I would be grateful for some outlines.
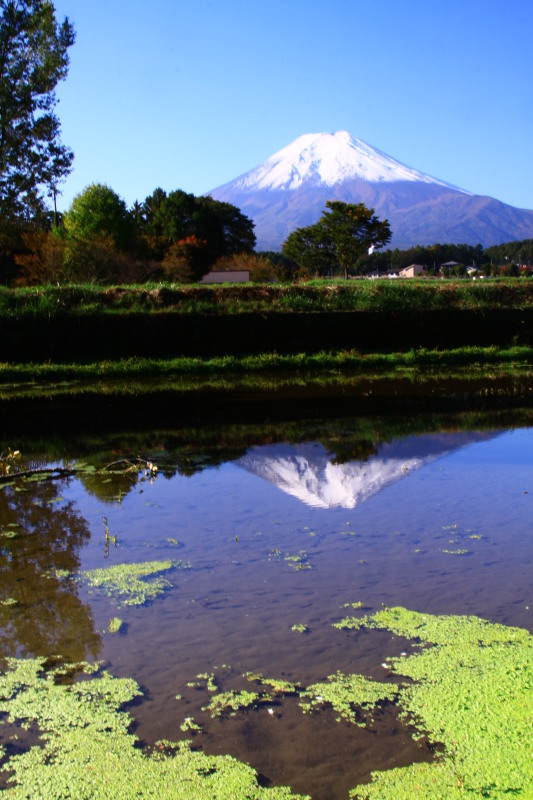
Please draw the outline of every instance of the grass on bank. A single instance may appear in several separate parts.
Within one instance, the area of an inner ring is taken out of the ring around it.
[[[224,314],[281,312],[285,313],[360,311],[401,311],[407,308],[423,310],[454,309],[469,310],[532,308],[533,304],[533,280],[519,279],[494,279],[482,281],[426,279],[417,280],[324,280],[293,284],[236,284],[214,285],[147,284],[139,285],[101,286],[94,284],[66,285],[51,285],[23,288],[0,287],[0,318],[16,318],[27,315],[48,318],[67,313],[82,315],[101,313],[143,313]]]
[[[285,355],[274,353],[243,356],[226,356],[206,358],[182,357],[167,360],[163,359],[132,358],[114,361],[101,361],[84,364],[80,363],[0,363],[0,384],[25,382],[151,378],[176,378],[180,376],[207,376],[277,372],[332,372],[414,369],[418,368],[445,369],[456,367],[506,365],[521,366],[533,365],[533,347],[515,346],[507,348],[471,346],[447,350],[413,349],[407,352],[362,354],[354,350],[336,352],[302,353]]]

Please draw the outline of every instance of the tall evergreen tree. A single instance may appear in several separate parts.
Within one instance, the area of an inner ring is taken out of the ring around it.
[[[53,3],[48,0],[0,0],[0,214],[4,220],[17,220],[30,218],[44,210],[44,193],[55,199],[59,184],[72,170],[73,152],[60,142],[60,122],[54,111],[57,103],[55,88],[58,82],[66,77],[69,63],[68,49],[75,41],[74,30],[67,17],[61,24],[57,22]]]

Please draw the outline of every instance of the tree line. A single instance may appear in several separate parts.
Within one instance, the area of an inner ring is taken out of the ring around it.
[[[487,274],[524,274],[533,262],[533,240],[492,247],[438,244],[402,250],[381,250],[391,239],[388,220],[379,220],[366,205],[329,201],[318,223],[291,232],[279,253],[255,253],[254,223],[232,204],[190,194],[178,189],[168,193],[159,187],[142,202],[136,201],[131,208],[107,184],[93,183],[77,195],[65,215],[57,213],[57,198],[61,184],[72,170],[73,152],[61,142],[55,87],[67,75],[69,63],[68,50],[75,42],[75,31],[68,18],[58,22],[52,0],[0,0],[0,282],[27,285],[58,281],[137,282],[152,278],[184,282],[197,281],[211,269],[246,269],[254,281],[283,280],[336,275],[352,276],[395,271],[414,263],[425,265],[429,273],[437,273],[446,262],[456,262],[445,268],[452,274],[463,274],[471,264]]]
[[[159,187],[142,202],[135,202],[130,210],[120,196],[107,185],[97,183],[89,186],[75,197],[68,211],[47,224],[42,220],[23,225],[19,223],[5,226],[0,242],[4,259],[3,270],[4,278],[11,272],[13,283],[25,285],[55,281],[114,283],[143,281],[151,278],[185,282],[198,281],[216,262],[225,263],[234,256],[253,253],[255,245],[254,224],[233,205],[177,190],[167,193]]]
[[[236,256],[251,256],[255,246],[253,223],[234,206],[178,190],[167,193],[160,189],[131,208],[106,184],[92,184],[77,196],[64,217],[57,213],[57,197],[60,185],[72,170],[74,154],[61,142],[59,118],[56,113],[56,85],[67,76],[69,64],[68,52],[75,40],[75,31],[68,18],[58,22],[52,0],[0,0],[0,281],[27,284],[58,280],[133,281],[155,273],[176,280],[198,280],[216,262]]]
[[[418,264],[426,267],[428,274],[441,274],[455,276],[465,275],[469,267],[474,267],[482,274],[489,276],[530,274],[533,269],[533,239],[521,241],[516,241],[485,248],[480,244],[475,245],[461,244],[443,244],[437,243],[427,246],[420,245],[402,250],[396,249],[377,252],[360,260],[358,268],[362,274],[374,272],[396,272],[412,264]]]
[[[358,276],[397,274],[406,267],[415,264],[425,267],[427,275],[439,275],[447,277],[464,277],[472,267],[485,276],[529,276],[533,274],[533,238],[484,248],[481,244],[471,245],[464,243],[437,243],[425,246],[419,245],[404,249],[379,249],[371,247],[360,254],[350,266],[350,276]],[[335,255],[308,236],[306,227],[292,233],[284,243],[282,252],[291,258],[306,277],[330,277],[347,274]]]
[[[425,265],[428,275],[461,276],[471,267],[486,275],[529,276],[533,271],[533,240],[508,243],[484,249],[481,245],[453,244],[436,244],[400,250],[380,249],[391,237],[388,221],[380,220],[364,205],[330,201],[317,224],[298,229],[289,235],[280,252],[255,252],[254,223],[234,205],[205,196],[200,197],[178,190],[168,193],[159,187],[142,202],[136,201],[131,208],[106,184],[92,184],[76,196],[66,214],[42,216],[26,222],[3,222],[0,231],[0,266],[3,282],[18,285],[30,285],[57,282],[135,283],[150,280],[165,280],[183,283],[199,281],[210,269],[246,270],[254,281],[290,281],[320,277],[348,277],[394,273],[412,264]]]

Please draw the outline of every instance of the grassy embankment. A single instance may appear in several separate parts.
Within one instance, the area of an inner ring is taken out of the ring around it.
[[[245,378],[253,383],[273,374],[316,376],[338,380],[344,375],[378,372],[392,374],[478,370],[497,365],[506,371],[530,367],[533,362],[533,280],[466,281],[384,281],[319,282],[291,285],[239,285],[203,286],[150,285],[121,287],[59,286],[0,290],[0,384],[11,384],[68,381],[118,381],[154,379],[177,380],[194,389],[196,380]]]
[[[52,285],[18,289],[0,288],[0,318],[26,315],[51,317],[66,312],[79,314],[149,312],[170,312],[184,314],[224,314],[285,312],[400,311],[408,307],[421,310],[483,310],[533,308],[533,281],[513,279],[494,279],[489,281],[443,280],[390,280],[361,281],[319,280],[304,283],[263,285],[255,284],[198,285],[150,284],[105,287],[94,284],[78,285]]]

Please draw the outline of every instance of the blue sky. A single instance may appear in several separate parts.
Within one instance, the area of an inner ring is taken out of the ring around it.
[[[517,207],[533,209],[533,2],[525,0],[252,0],[55,0],[58,19],[68,15],[77,32],[68,78],[58,88],[62,138],[75,152],[74,170],[64,185],[59,207],[67,209],[74,195],[91,182],[107,183],[130,204],[147,196],[158,186],[203,194],[249,170],[304,133],[345,130],[412,167],[476,193],[489,195]]]

